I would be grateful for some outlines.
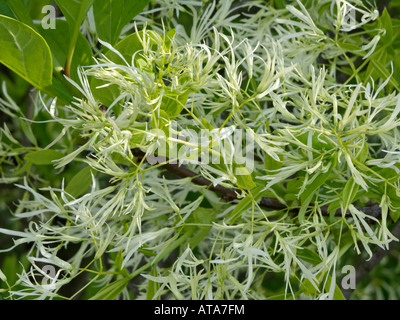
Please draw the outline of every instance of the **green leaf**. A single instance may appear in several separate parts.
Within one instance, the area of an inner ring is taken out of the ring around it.
[[[90,82],[90,85],[92,93],[95,99],[105,106],[109,107],[120,95],[120,91],[118,86],[114,84],[109,85],[106,87],[100,87],[105,84],[105,83],[106,82],[96,78],[92,78]]]
[[[336,212],[341,206],[342,199],[336,199],[335,201],[331,202],[328,206],[328,213],[330,214],[330,218],[333,218]]]
[[[18,21],[8,17],[0,15],[0,62],[5,65],[34,86],[39,89],[43,89],[52,84],[52,73],[53,69],[50,49],[43,37],[30,27]]]
[[[194,210],[192,214],[195,222],[201,225],[207,225],[211,224],[214,220],[218,210],[207,208],[200,207],[195,210]],[[200,228],[205,228],[201,226],[200,226]],[[208,226],[205,227],[208,228]]]
[[[386,31],[384,36],[382,38],[383,43],[389,45],[392,43],[393,39],[393,29],[391,17],[386,8],[385,8],[380,18],[379,19],[382,25],[382,26],[385,30]]]
[[[71,92],[62,81],[57,78],[53,78],[53,84],[43,89],[44,92],[50,96],[54,98],[57,97],[57,102],[60,103],[68,104],[72,102],[74,100],[74,96]],[[74,95],[77,97],[79,97],[79,95]]]
[[[152,128],[157,129],[155,128],[159,129],[164,130],[164,131],[167,137],[168,135],[168,129],[170,129],[166,126],[169,124],[170,118],[168,114],[163,110],[160,110],[160,114],[158,116],[157,112],[152,113],[151,118],[151,122]],[[167,156],[167,154],[158,154],[160,155]],[[159,152],[161,151],[160,149]]]
[[[53,3],[53,0],[29,0],[29,9],[30,15],[33,20],[40,20],[48,13],[42,13],[43,6],[50,5]]]
[[[308,198],[303,201],[300,208],[298,216],[299,222],[302,224],[304,222],[305,214],[308,208],[310,203],[313,196],[313,194],[311,194]]]
[[[303,248],[296,251],[296,256],[309,263],[315,266],[316,265],[318,265],[322,261],[319,255],[313,251],[307,248]]]
[[[358,160],[363,163],[367,160],[369,153],[369,146],[367,142],[364,142],[363,146],[362,147],[357,156],[357,160]]]
[[[333,296],[333,300],[346,300],[342,292],[337,284],[335,284],[335,287]],[[330,275],[329,274],[327,280],[325,288],[330,288],[331,283],[331,279],[332,279]]]
[[[164,46],[166,51],[170,50],[172,43],[172,39],[175,37],[176,33],[176,29],[171,29],[165,33],[165,37],[164,42],[165,40]]]
[[[123,254],[123,250],[121,249],[116,255],[115,260],[115,264],[116,270],[120,271],[123,276],[128,277],[129,277],[129,273],[126,268],[127,267],[122,267],[123,261],[124,259]]]
[[[325,182],[330,175],[332,171],[333,166],[331,165],[328,171],[324,173],[320,173],[313,181],[313,182],[307,185],[304,191],[300,196],[300,199],[302,203],[306,201],[309,197],[312,197],[315,193]]]
[[[128,63],[131,63],[133,54],[138,51],[143,49],[142,42],[141,44],[140,38],[143,37],[143,32],[139,31],[138,33],[134,33],[127,36],[117,43],[114,47],[123,57]],[[105,56],[117,64],[124,64],[123,59],[113,51],[108,51]],[[140,55],[136,55],[135,58],[135,63],[140,56]],[[153,36],[156,36],[155,32]],[[156,43],[154,41],[154,46]]]
[[[32,129],[32,126],[25,121],[23,120],[20,121],[21,127],[25,135],[28,139],[33,145],[37,146],[37,140],[35,135]]]
[[[274,174],[273,170],[277,170],[281,168],[283,164],[282,161],[277,161],[268,154],[265,154],[264,161],[265,168],[269,174]],[[279,158],[282,160],[281,157]]]
[[[400,19],[396,19],[392,18],[391,20],[393,31],[393,40],[392,45],[396,48],[398,48],[400,43]]]
[[[148,300],[153,300],[154,297],[160,286],[159,283],[149,280],[147,289],[146,298]],[[156,277],[158,274],[156,265],[153,265],[150,275]],[[159,295],[155,300],[159,300],[161,299]]]
[[[319,294],[319,290],[309,281],[311,280],[305,279],[301,284],[300,289],[305,295],[310,296],[317,295]],[[318,284],[319,283],[315,284],[318,285]]]
[[[299,199],[298,198],[298,194],[304,182],[304,176],[301,176],[290,179],[286,185],[286,193],[285,197],[286,199],[291,201]]]
[[[28,91],[31,86],[26,80],[19,76],[15,75],[14,77],[9,77],[5,72],[1,72],[3,73],[0,73],[0,83],[1,83],[5,82],[6,84],[7,91],[11,98],[15,100],[17,100],[24,95]]]
[[[356,52],[360,50],[360,49],[359,45],[352,44],[350,43],[346,43],[338,41],[338,42],[335,43],[341,48],[346,51],[352,52]]]
[[[280,294],[268,297],[264,300],[293,300],[293,296],[291,294],[285,293],[281,293],[283,294]],[[295,297],[299,295],[301,292],[297,293],[295,293]]]
[[[343,208],[345,212],[346,212],[348,208],[353,201],[355,197],[358,190],[359,186],[355,181],[353,177],[350,177],[350,178],[347,182],[343,190],[342,194]]]
[[[16,254],[12,254],[8,254],[4,256],[4,259],[1,268],[3,272],[7,279],[8,284],[11,285],[15,284],[15,283],[18,279],[17,273],[20,268],[21,268],[18,263],[18,259]]]
[[[14,19],[17,19],[15,15],[9,6],[6,1],[0,1],[0,15],[4,15],[10,17]]]
[[[193,250],[201,241],[207,237],[211,228],[211,226],[209,226],[207,227],[197,228],[197,230],[193,235],[188,242],[191,249]],[[191,225],[191,229],[196,231],[196,227],[192,227]]]
[[[113,45],[117,42],[124,26],[129,23],[132,19],[144,9],[149,2],[149,0],[96,0],[93,5],[93,12],[96,25],[96,30],[100,39]]]
[[[118,297],[128,284],[130,279],[128,278],[123,278],[118,280],[117,280],[109,284],[103,288],[88,300],[114,300]]]
[[[249,172],[246,167],[242,166],[238,166],[237,168],[236,166],[236,175],[237,183],[238,187],[239,187],[246,190],[250,190],[256,187],[256,185],[253,180]]]
[[[316,150],[318,151],[329,150],[333,149],[335,146],[330,139],[326,136],[322,134],[317,134],[316,132],[312,131],[308,131],[296,137],[302,144],[307,145],[308,145],[308,139],[311,134],[311,140],[312,142],[311,147]]]
[[[392,77],[391,78],[391,74],[385,67],[381,62],[376,59],[371,59],[370,63],[372,66],[373,70],[378,73],[380,77],[385,80],[389,78],[390,77],[389,83],[394,86],[396,87],[400,84]]]
[[[146,244],[143,244],[139,249],[138,247],[138,252],[139,252],[145,255],[150,257],[152,256],[156,256],[157,254],[153,249],[149,249],[151,248]]]
[[[47,165],[52,164],[53,161],[59,159],[63,157],[63,154],[54,150],[48,149],[45,150],[35,151],[27,154],[24,159],[36,165]]]
[[[164,95],[163,100],[162,98],[161,110],[165,111],[171,120],[172,119],[179,115],[182,111],[185,105],[190,93],[190,91],[186,91],[186,92],[182,94],[178,94],[174,92],[168,92],[168,94]]]
[[[92,5],[94,0],[54,0],[62,12],[66,19],[70,27],[71,35],[73,31],[78,25],[79,28],[81,24],[88,11]]]
[[[208,235],[211,228],[212,223],[214,220],[218,212],[218,210],[200,207],[193,212],[191,217],[186,221],[190,224],[184,227],[186,231],[193,233],[188,242],[192,250]]]
[[[33,22],[30,13],[25,4],[23,0],[6,0],[6,2],[17,18],[18,20],[34,29],[37,27],[33,24]]]
[[[331,281],[331,277],[332,276],[328,275],[326,281],[326,283],[320,276],[319,283],[317,281],[316,285],[319,287],[319,291],[308,279],[306,279],[302,282],[300,291],[309,296],[313,295],[317,295],[321,293],[322,289],[322,285],[325,284],[324,287],[324,292],[329,292]],[[336,283],[333,295],[333,300],[346,300],[343,295],[338,285]]]
[[[393,209],[389,211],[389,214],[394,223],[397,223],[400,218],[400,210],[398,209],[394,209],[393,211]]]
[[[394,79],[398,82],[400,82],[400,54],[395,58],[394,63],[394,76],[393,74]],[[399,42],[399,46],[400,48],[400,44]]]
[[[285,9],[286,5],[287,5],[284,0],[273,0],[272,2],[272,6],[273,6],[277,9]]]
[[[77,173],[70,181],[65,189],[65,191],[71,195],[75,198],[79,197],[80,195],[84,194],[91,184],[92,182],[91,167],[87,166],[82,170]]]

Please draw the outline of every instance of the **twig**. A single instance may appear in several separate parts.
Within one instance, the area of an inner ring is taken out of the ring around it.
[[[212,182],[205,178],[184,167],[173,164],[168,163],[166,158],[166,163],[162,167],[182,178],[192,177],[192,182],[197,185],[203,186],[207,186],[211,190],[221,195],[225,200],[230,201],[237,199],[237,194],[234,189],[229,189],[219,185],[214,186]],[[133,155],[140,161],[145,157],[145,153],[140,150],[140,149],[136,148],[132,150]]]
[[[234,189],[226,188],[220,185],[215,185],[209,180],[182,166],[175,164],[168,163],[168,158],[165,158],[165,163],[161,166],[168,171],[182,178],[192,178],[192,182],[197,185],[205,186],[222,196],[222,198],[229,202],[233,201],[238,199],[239,189]],[[266,197],[263,197],[259,202],[259,206],[269,210],[281,210],[288,209],[287,205],[282,203],[278,199]],[[372,203],[364,207],[358,207],[356,208],[368,216],[375,218],[379,218],[381,215],[381,210],[378,204]],[[133,155],[138,158],[138,161],[142,161],[146,154],[138,148],[132,150]],[[321,206],[320,208],[323,216],[329,216],[328,206]],[[343,212],[339,209],[335,212],[335,216],[341,217]],[[372,219],[368,219],[367,222],[371,224],[377,223]]]

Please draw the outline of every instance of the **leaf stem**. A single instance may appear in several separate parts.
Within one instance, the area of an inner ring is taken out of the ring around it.
[[[65,65],[64,72],[67,77],[70,77],[71,73],[71,67],[76,45],[80,30],[81,23],[84,17],[87,0],[83,0],[80,8],[79,12],[73,31],[72,36],[70,40],[67,56]]]

